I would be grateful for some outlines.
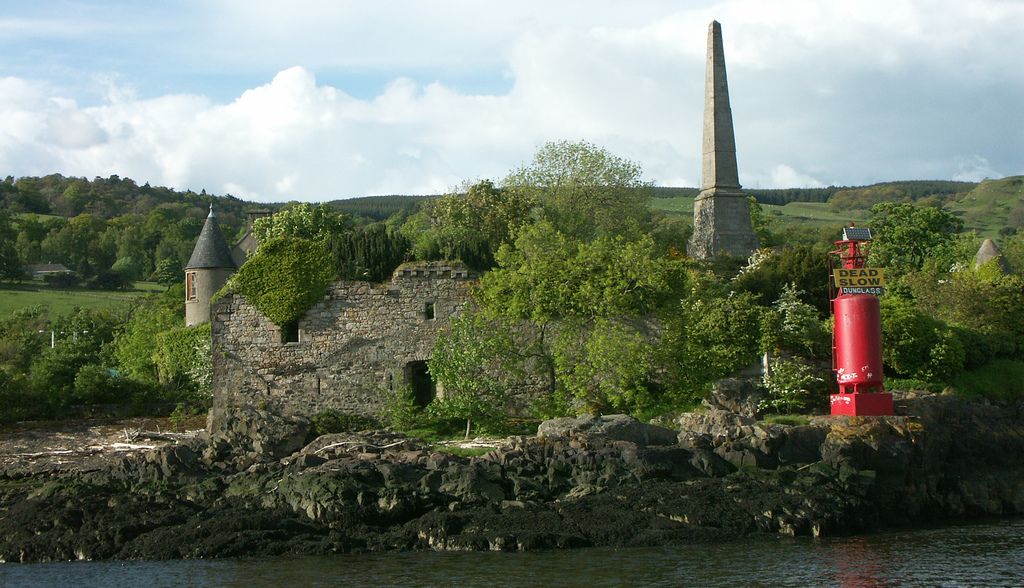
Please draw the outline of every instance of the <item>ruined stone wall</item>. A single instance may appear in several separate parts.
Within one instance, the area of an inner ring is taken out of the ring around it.
[[[212,330],[214,381],[214,402],[211,419],[232,406],[256,406],[287,414],[312,415],[329,408],[352,414],[379,416],[384,408],[385,392],[408,381],[410,363],[429,359],[438,332],[468,303],[472,278],[463,267],[435,263],[400,268],[389,283],[383,284],[341,280],[330,286],[323,300],[310,309],[298,323],[299,342],[283,343],[281,330],[262,315],[240,294],[227,295],[212,307]],[[428,318],[428,304],[432,306],[433,318]]]

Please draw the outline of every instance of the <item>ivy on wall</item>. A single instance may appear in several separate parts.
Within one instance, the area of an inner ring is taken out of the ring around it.
[[[243,295],[260,312],[278,326],[297,320],[323,297],[329,284],[335,279],[335,271],[329,254],[322,243],[297,238],[285,237],[266,242],[257,253],[245,263],[231,281],[235,292]]]

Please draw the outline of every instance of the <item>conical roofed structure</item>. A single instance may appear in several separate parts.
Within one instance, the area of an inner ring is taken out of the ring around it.
[[[689,256],[699,259],[707,259],[724,254],[745,257],[758,247],[758,240],[752,229],[747,198],[740,190],[738,175],[732,115],[729,98],[721,26],[716,20],[709,25],[707,55],[702,160],[702,172],[701,191],[694,203],[694,234],[688,246]]]
[[[210,303],[213,296],[227,281],[237,268],[233,259],[231,251],[217,224],[212,205],[209,214],[198,238],[192,254],[185,267],[186,325],[193,326],[210,320]]]
[[[995,259],[1000,270],[1005,274],[1010,273],[1011,269],[1007,263],[1001,251],[996,245],[992,239],[986,238],[979,249],[975,256],[974,269],[978,269],[983,265]]]

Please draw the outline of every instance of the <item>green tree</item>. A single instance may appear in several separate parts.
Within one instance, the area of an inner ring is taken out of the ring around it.
[[[114,262],[115,251],[110,242],[104,242],[101,238],[106,228],[106,221],[90,214],[81,214],[69,220],[67,224],[58,230],[50,233],[42,242],[43,254],[49,259],[63,263],[78,273],[80,277],[87,278],[97,275],[102,271],[107,270]]]
[[[584,317],[644,316],[664,305],[680,292],[685,279],[681,262],[664,257],[656,257],[653,239],[645,235],[631,241],[622,235],[603,237],[590,242],[577,242],[559,231],[549,221],[542,221],[524,228],[513,247],[503,246],[498,253],[498,268],[482,276],[480,287],[481,300],[485,310],[512,318],[527,319],[541,324],[562,317]]]
[[[176,260],[169,258],[163,258],[157,263],[155,272],[153,276],[154,280],[162,285],[168,286],[174,284],[183,282],[184,278],[184,273],[181,266]]]
[[[472,267],[485,270],[493,266],[495,252],[503,244],[512,242],[520,228],[530,220],[529,215],[535,203],[531,194],[524,190],[499,189],[489,180],[482,180],[467,187],[464,192],[448,194],[424,204],[419,219],[409,221],[409,231],[415,233],[416,250],[421,258],[460,259]]]
[[[963,226],[963,221],[941,208],[903,203],[886,202],[871,207],[871,224],[873,240],[870,246],[870,266],[889,269],[896,276],[921,268],[936,248],[950,243]]]
[[[575,142],[562,141],[547,143],[537,151],[531,164],[512,171],[502,182],[502,190],[511,192],[514,197],[528,203],[536,202],[542,207],[543,215],[550,220],[559,231],[573,238],[587,240],[598,236],[615,235],[634,230],[647,219],[651,184],[642,180],[642,169],[635,162],[616,156],[605,149],[584,141]]]
[[[272,240],[287,237],[304,239],[326,243],[332,236],[342,234],[352,229],[352,220],[349,215],[337,212],[325,204],[314,206],[307,203],[301,203],[282,210],[270,216],[257,219],[253,224],[252,230],[261,247]]]
[[[713,277],[702,275],[694,278],[694,286],[689,295],[680,302],[679,311],[667,316],[658,352],[661,356],[660,363],[666,367],[668,384],[677,400],[692,401],[702,398],[708,391],[712,382],[754,364],[760,355],[762,338],[760,330],[766,310],[758,305],[750,294],[731,292]]]
[[[9,213],[5,210],[0,210],[0,279],[16,279],[22,276],[21,262],[19,258],[16,246],[17,238],[17,234],[13,227]]]
[[[155,355],[158,348],[158,338],[160,334],[180,327],[184,321],[181,310],[181,297],[173,296],[169,293],[150,297],[135,306],[130,318],[117,335],[113,344],[113,355],[119,367],[126,375],[140,382],[155,384],[161,380]]]
[[[500,321],[486,318],[481,314],[470,312],[451,321],[449,328],[442,332],[437,339],[428,365],[431,375],[442,387],[443,392],[431,405],[431,411],[442,416],[466,419],[465,436],[468,440],[473,422],[500,420],[505,415],[508,393],[515,379],[521,372],[516,351],[516,344],[508,326]]]
[[[650,334],[646,334],[639,325],[607,318],[600,318],[588,325],[571,322],[563,323],[554,345],[554,362],[557,378],[568,394],[579,402],[583,411],[589,414],[600,414],[610,412],[634,412],[650,407],[654,401],[651,394],[652,374],[655,368],[655,356]]]
[[[532,370],[548,379],[551,393],[576,395],[592,409],[613,406],[640,405],[647,402],[637,388],[656,379],[648,373],[643,377],[621,371],[635,366],[646,372],[656,369],[647,359],[646,348],[636,340],[637,332],[629,330],[626,322],[609,322],[601,319],[625,320],[648,316],[671,307],[685,287],[686,279],[681,261],[657,255],[653,239],[646,235],[631,240],[622,235],[603,236],[589,242],[577,241],[558,231],[549,220],[542,220],[521,230],[514,246],[506,245],[499,249],[496,268],[482,277],[477,297],[483,313],[515,322],[528,321],[520,346]],[[630,352],[634,366],[613,366],[616,356],[614,352]],[[565,330],[573,329],[579,338],[578,345],[566,338]],[[608,380],[608,386],[595,384],[603,378]],[[576,369],[573,362],[585,363]]]
[[[375,223],[334,237],[329,242],[329,247],[339,278],[381,282],[386,281],[400,264],[405,261],[411,245],[404,235],[382,223]]]

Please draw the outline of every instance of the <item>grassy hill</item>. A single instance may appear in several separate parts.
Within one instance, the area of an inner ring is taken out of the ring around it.
[[[867,210],[859,209],[838,211],[834,210],[825,202],[798,202],[794,201],[783,205],[761,204],[764,212],[783,226],[790,227],[808,226],[817,228],[832,225],[840,225],[852,222],[864,222],[868,216]],[[692,217],[694,196],[675,196],[673,197],[655,197],[650,200],[650,209],[672,215]]]
[[[1001,233],[1009,233],[1024,226],[1024,176],[1012,176],[1001,179],[984,181],[972,190],[949,201],[946,205],[949,210],[964,220],[966,230],[976,230],[982,237],[995,237]]]
[[[994,180],[986,180],[980,183],[941,181],[912,181],[890,182],[860,187],[826,188],[801,191],[745,191],[757,198],[766,213],[783,227],[798,229],[802,227],[815,228],[852,222],[863,223],[870,219],[869,207],[881,202],[913,202],[943,206],[964,220],[966,230],[973,230],[983,237],[996,237],[1024,227],[1024,175]],[[691,188],[657,188],[650,202],[651,209],[671,215],[692,216],[694,198],[698,190]],[[805,198],[809,201],[792,200],[780,205],[770,203],[792,197]],[[827,202],[817,200],[827,193],[832,193]]]

